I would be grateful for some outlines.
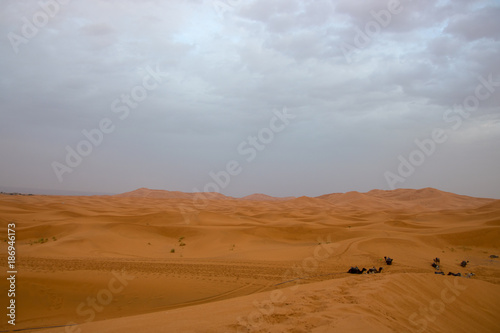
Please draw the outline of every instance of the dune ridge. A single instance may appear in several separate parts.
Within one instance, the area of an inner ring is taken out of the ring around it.
[[[194,201],[231,199],[237,200],[256,201],[274,201],[307,200],[314,203],[314,199],[327,200],[330,204],[341,207],[350,207],[364,209],[403,209],[440,210],[477,207],[497,201],[496,199],[482,198],[478,198],[441,191],[433,188],[425,188],[416,190],[410,189],[382,190],[374,190],[364,193],[353,191],[345,193],[332,193],[314,197],[275,197],[260,193],[253,194],[240,198],[229,197],[215,192],[189,193],[177,191],[155,190],[145,188],[141,188],[133,191],[115,195],[117,197],[157,198],[168,199],[190,199]]]

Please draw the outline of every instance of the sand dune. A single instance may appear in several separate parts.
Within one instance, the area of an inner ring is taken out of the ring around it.
[[[115,319],[81,325],[82,331],[94,331],[110,333],[127,331],[136,332],[273,332],[436,332],[498,332],[498,309],[500,305],[500,287],[481,281],[460,278],[440,277],[423,274],[394,274],[352,277],[346,277],[315,283],[295,285],[287,288],[212,303],[136,316],[131,316],[124,319]],[[63,328],[49,331],[56,332],[64,332]]]
[[[197,196],[204,199],[227,199],[232,198],[216,192],[193,193],[189,193],[177,191],[156,190],[144,188],[141,188],[136,190],[120,194],[115,195],[115,197],[131,197],[152,198],[156,198],[167,199],[171,198],[180,199],[195,199]]]
[[[196,194],[140,189],[122,195],[78,197],[64,196],[0,196],[0,218],[3,226],[16,222],[18,274],[16,301],[18,305],[17,328],[53,327],[39,332],[140,332],[356,332],[368,329],[375,332],[494,332],[500,330],[500,259],[489,256],[500,252],[500,200],[466,197],[433,189],[357,192],[275,200],[262,194],[240,199],[214,195],[204,201],[196,201]],[[472,279],[435,275],[431,263],[435,256],[440,256],[444,272],[476,273]],[[353,276],[345,273],[353,265],[361,267],[384,267],[382,274]],[[2,242],[0,260],[6,268],[7,243]],[[383,257],[389,255],[395,259],[392,266],[386,266]],[[3,320],[0,331],[14,329]],[[458,263],[468,259],[469,265],[463,269]],[[456,283],[458,290],[442,292]],[[98,301],[92,306],[88,304],[90,298]],[[73,323],[77,326],[51,327]],[[5,226],[0,236],[6,238]],[[0,286],[7,287],[5,279]]]
[[[468,208],[474,208],[491,202],[494,200],[481,198],[475,198],[441,191],[431,188],[419,189],[421,190],[398,189],[393,191],[373,190],[367,193],[351,192],[330,194],[318,197],[329,201],[337,205],[369,209],[416,209],[420,211],[425,210],[442,210]]]
[[[290,200],[296,198],[294,197],[274,197],[267,195],[259,193],[258,194],[254,194],[243,197],[241,200],[246,200],[265,201],[277,201]]]

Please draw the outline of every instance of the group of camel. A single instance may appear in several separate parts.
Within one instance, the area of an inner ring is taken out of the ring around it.
[[[442,270],[441,272],[440,263],[440,258],[436,257],[437,258],[433,259],[434,262],[430,265],[436,269],[435,275],[436,274],[441,275],[445,275],[445,274]],[[459,272],[460,273],[457,273],[450,272],[446,275],[459,276],[461,277],[463,275]],[[460,263],[460,266],[465,268],[469,262],[470,261],[465,261],[465,260]],[[465,277],[469,278],[475,275],[474,273],[468,273],[464,275]]]
[[[347,273],[354,274],[363,274],[366,270],[366,274],[372,274],[381,273],[383,267],[379,267],[379,269],[377,269],[374,267],[367,270],[366,268],[361,269],[361,271],[357,266],[355,267],[351,267],[348,271]],[[387,265],[392,265],[392,263],[393,259],[389,257],[384,257],[385,260]]]
[[[383,268],[379,266],[379,270],[374,267],[369,269],[364,268],[360,269],[356,266],[349,269],[347,273],[352,274],[362,274],[366,271],[366,274],[372,274],[381,273]],[[440,258],[436,258],[432,260],[434,261],[431,266],[435,268],[436,270],[435,274],[446,275],[440,269]],[[384,256],[385,261],[387,265],[392,265],[393,259],[389,257]],[[464,260],[460,264],[461,267],[466,267],[469,262]],[[462,276],[462,273],[457,273],[449,272],[448,275],[457,276]],[[473,273],[469,273],[464,276],[469,278],[475,275]]]

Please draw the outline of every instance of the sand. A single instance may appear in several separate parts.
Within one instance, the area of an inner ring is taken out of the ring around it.
[[[17,239],[16,326],[8,325],[6,315],[0,323],[0,331],[20,330],[42,332],[356,332],[367,330],[374,332],[500,332],[500,260],[489,255],[500,255],[500,200],[467,197],[428,188],[420,190],[406,190],[336,193],[313,198],[275,198],[260,194],[237,199],[217,194],[208,195],[206,201],[196,194],[143,189],[115,196],[20,196],[0,195],[1,240],[7,237],[7,223],[15,222]],[[476,273],[472,278],[435,275],[431,263],[435,256],[440,257],[443,272]],[[351,266],[384,268],[381,274],[350,275],[346,273]],[[0,258],[3,270],[7,271],[7,243],[1,241]],[[7,305],[7,279],[2,279],[2,302]],[[392,266],[385,265],[384,256],[395,258]],[[470,263],[464,268],[459,265],[463,259]]]

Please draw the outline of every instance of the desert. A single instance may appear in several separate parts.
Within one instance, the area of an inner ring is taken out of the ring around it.
[[[0,151],[0,333],[156,333],[358,333],[500,333],[500,1],[322,0],[86,0],[0,0]]]
[[[469,197],[427,188],[418,190],[406,189],[383,191],[336,193],[316,197],[278,198],[257,194],[242,198],[227,197],[221,194],[204,195],[204,200],[194,200],[195,193],[143,189],[112,196],[96,196],[0,195],[2,254],[2,267],[7,267],[7,224],[15,224],[16,273],[15,296],[16,312],[15,327],[3,320],[0,331],[55,332],[358,332],[366,330],[374,332],[497,332],[500,328],[500,260],[494,256],[500,254],[500,200]],[[379,274],[348,274],[349,267],[383,268]],[[440,257],[439,271],[431,266],[435,257]],[[3,279],[2,291],[9,290],[9,280]],[[385,256],[393,258],[392,266],[385,263]],[[462,277],[448,276],[448,272],[461,273]],[[469,261],[465,267],[460,266],[461,261]]]

